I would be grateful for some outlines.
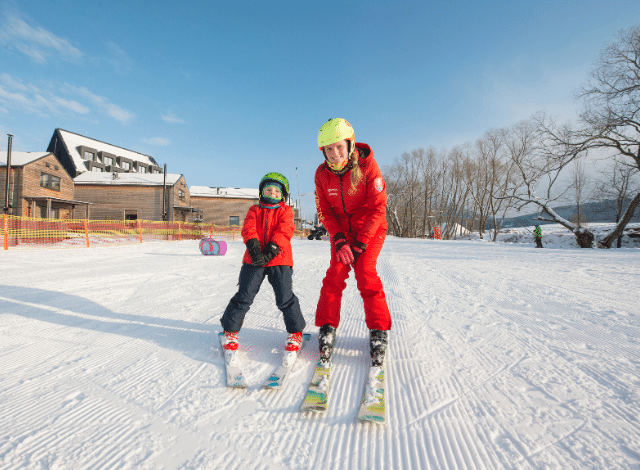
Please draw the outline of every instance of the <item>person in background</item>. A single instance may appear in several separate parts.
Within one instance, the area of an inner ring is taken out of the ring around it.
[[[318,135],[318,145],[325,159],[315,172],[316,205],[319,219],[330,237],[331,246],[330,265],[324,278],[316,311],[315,325],[320,327],[319,338],[320,362],[329,362],[334,345],[336,331],[340,322],[341,300],[350,271],[354,270],[356,282],[364,304],[365,322],[370,331],[370,347],[371,363],[375,366],[383,364],[392,322],[383,286],[377,272],[377,260],[387,234],[386,209],[387,199],[386,186],[371,148],[367,144],[356,143],[353,127],[344,119],[330,119],[320,129]]]
[[[539,225],[536,225],[536,226],[533,232],[535,240],[536,246],[536,248],[543,248],[542,241],[542,233],[541,229]]]

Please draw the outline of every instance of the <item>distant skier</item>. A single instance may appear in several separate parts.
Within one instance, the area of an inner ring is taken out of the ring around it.
[[[536,225],[536,226],[533,232],[536,244],[536,248],[543,248],[542,241],[542,233],[541,229],[539,225]]]
[[[291,240],[295,229],[292,208],[284,203],[289,191],[288,181],[281,173],[267,173],[259,183],[259,203],[250,207],[244,221],[241,233],[247,248],[244,255],[239,277],[239,290],[231,299],[221,319],[224,334],[222,340],[223,348],[227,350],[238,350],[238,335],[245,317],[266,276],[273,288],[277,307],[283,312],[286,329],[289,334],[285,346],[286,351],[299,351],[302,341],[302,331],[306,325],[298,300],[292,289],[292,270],[293,262]]]
[[[371,148],[366,144],[356,142],[353,128],[345,119],[330,119],[319,130],[318,145],[324,156],[324,161],[315,171],[316,204],[319,219],[327,231],[331,241],[331,255],[330,264],[323,282],[317,307],[315,324],[320,327],[319,338],[321,361],[328,361],[334,346],[336,328],[339,326],[342,294],[350,271],[353,266],[358,289],[363,299],[366,325],[370,330],[370,352],[373,365],[383,365],[388,338],[387,331],[391,329],[392,323],[382,283],[377,273],[377,260],[387,233],[386,211],[387,197],[385,184]]]

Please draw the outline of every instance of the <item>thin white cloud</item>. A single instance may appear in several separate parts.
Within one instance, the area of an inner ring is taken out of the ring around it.
[[[117,44],[109,41],[105,43],[110,56],[104,60],[111,65],[116,73],[122,75],[126,75],[130,74],[134,67],[134,60]]]
[[[0,73],[0,107],[7,109],[21,111],[42,116],[53,114],[62,115],[66,114],[81,115],[104,114],[124,124],[128,124],[135,117],[133,113],[111,102],[105,97],[94,94],[85,87],[75,87],[66,83],[60,90],[66,97],[61,96],[51,91],[55,86],[48,84],[43,88],[30,83],[26,83],[21,80],[6,73]]]
[[[166,122],[172,124],[185,124],[185,123],[184,119],[178,117],[174,114],[169,112],[162,115],[161,116],[162,119]]]
[[[15,12],[10,12],[5,9],[3,21],[0,25],[0,45],[9,50],[14,49],[26,55],[36,62],[44,64],[51,55],[56,54],[65,61],[74,62],[80,61],[84,54],[67,40],[58,36],[44,28],[39,26],[32,26],[22,19]]]
[[[112,103],[105,97],[93,93],[85,87],[76,87],[66,83],[63,91],[78,95],[87,100],[101,111],[112,118],[124,124],[128,124],[135,116],[133,113],[117,105]]]
[[[157,137],[153,137],[155,138],[146,139],[142,139],[142,141],[148,144],[156,146],[165,146],[170,145],[170,141],[168,139]]]

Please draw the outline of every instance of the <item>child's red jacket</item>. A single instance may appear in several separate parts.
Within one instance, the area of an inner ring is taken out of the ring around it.
[[[263,250],[268,242],[274,242],[280,247],[280,253],[265,266],[273,266],[284,265],[293,266],[293,260],[291,243],[291,239],[295,230],[292,208],[281,201],[278,207],[274,209],[268,209],[255,205],[250,208],[245,218],[241,233],[245,244],[250,239],[255,238],[259,240]],[[253,263],[247,249],[243,258],[243,263],[248,264]]]

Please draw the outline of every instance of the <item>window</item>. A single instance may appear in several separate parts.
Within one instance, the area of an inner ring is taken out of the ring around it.
[[[125,220],[137,220],[137,211],[129,210],[125,210]]]
[[[121,165],[124,170],[130,170],[130,162],[122,161],[122,163]]]
[[[40,182],[40,186],[49,189],[56,191],[60,191],[60,178],[46,173],[41,173]]]
[[[229,221],[229,225],[233,226],[234,225],[239,226],[239,216],[230,216]]]
[[[104,169],[100,167],[94,166],[93,166],[91,170],[93,171],[91,172],[104,172]]]
[[[92,152],[84,151],[83,155],[83,159],[88,160],[94,160],[94,155]]]
[[[140,166],[138,169],[139,173],[147,173],[147,168],[144,166]]]
[[[113,165],[113,158],[111,157],[104,157],[104,164],[107,165]]]
[[[179,200],[184,201],[185,201],[185,192],[183,190],[179,190]]]

